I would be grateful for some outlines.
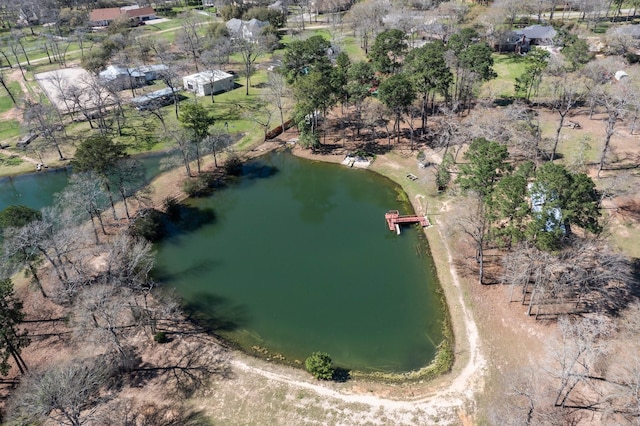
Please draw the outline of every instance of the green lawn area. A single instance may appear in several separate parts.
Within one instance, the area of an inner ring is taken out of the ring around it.
[[[269,106],[261,97],[261,93],[266,90],[264,86],[267,80],[267,70],[260,70],[251,77],[250,95],[246,96],[245,79],[241,76],[236,80],[239,86],[230,91],[215,95],[213,104],[210,96],[196,97],[193,93],[185,92],[180,93],[187,98],[180,101],[181,105],[192,102],[197,102],[209,109],[216,119],[216,123],[213,128],[222,131],[227,131],[231,134],[238,136],[239,141],[233,148],[239,151],[249,149],[255,144],[262,141],[264,133],[264,128],[260,123],[267,123],[269,117],[264,108],[272,108],[273,113],[269,122],[269,130],[275,127],[280,123],[274,107]],[[163,138],[163,131],[161,123],[154,115],[143,115],[132,109],[126,109],[127,120],[121,136],[116,137],[119,141],[128,145],[130,154],[158,151],[172,147],[173,141]],[[177,129],[180,125],[175,116],[173,103],[162,108],[167,129]],[[81,138],[87,126],[72,133]],[[237,69],[239,64],[234,65]]]
[[[352,36],[345,36],[338,39],[338,44],[343,50],[348,55],[352,62],[361,61],[366,60],[366,56],[363,49],[360,47],[359,40]]]
[[[493,53],[494,64],[493,68],[497,74],[497,78],[485,83],[482,87],[481,92],[481,97],[487,97],[491,96],[500,97],[511,97],[515,95],[515,88],[514,90],[515,79],[524,73],[525,65],[525,57],[513,54],[503,54]]]
[[[582,130],[576,130],[565,127],[561,130],[559,143],[557,151],[560,155],[564,163],[570,165],[584,162],[589,163],[596,162],[599,158],[599,150],[601,147],[601,141],[597,139],[597,135],[591,135],[587,134]],[[555,141],[556,131],[559,120],[559,116],[555,113],[552,120],[541,121],[541,131],[542,137],[549,140],[551,145]]]
[[[13,138],[15,138],[20,135],[20,123],[16,120],[4,120],[0,122],[0,140],[4,143]]]
[[[0,176],[13,176],[34,171],[34,166],[32,163],[24,161],[20,158],[12,154],[5,152],[0,153]]]
[[[24,161],[20,158],[16,156],[0,154],[0,166],[5,167],[15,167],[21,165]]]
[[[0,91],[0,113],[4,113],[14,107],[13,103],[11,99],[8,94],[7,95],[3,87]],[[13,96],[17,99],[21,98],[22,93],[21,92],[21,88],[19,82],[9,82],[7,85]]]
[[[143,27],[145,31],[151,32],[165,30],[169,29],[178,28],[182,25],[179,19],[172,19],[166,22],[162,22],[157,24],[148,24]]]

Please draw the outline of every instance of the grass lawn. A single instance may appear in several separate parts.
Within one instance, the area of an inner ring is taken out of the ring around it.
[[[0,153],[0,176],[13,176],[25,173],[33,172],[35,167],[32,163],[24,161],[20,158],[9,153],[6,152]]]
[[[342,37],[339,37],[337,43],[343,50],[348,55],[352,62],[361,61],[366,60],[366,56],[363,49],[360,47],[359,42],[355,37],[351,36],[346,36]]]
[[[172,19],[168,21],[155,24],[148,24],[143,27],[145,31],[151,32],[179,28],[181,25],[181,21],[178,19]]]
[[[525,65],[525,60],[523,56],[512,54],[501,54],[493,53],[494,64],[493,68],[497,74],[497,78],[485,83],[482,87],[481,92],[481,96],[511,97],[515,95],[515,90],[514,86],[516,77],[518,77],[524,73]]]
[[[19,136],[20,134],[20,123],[16,120],[4,120],[0,122],[0,140],[4,143],[10,140]]]
[[[2,94],[0,97],[0,113],[4,113],[14,107],[13,103],[9,95],[5,92],[3,87],[0,92]],[[7,84],[9,89],[15,98],[19,99],[22,96],[20,84],[14,81]]]
[[[8,155],[0,154],[0,165],[4,167],[13,167],[21,165],[24,161],[20,158],[16,156],[12,155]]]

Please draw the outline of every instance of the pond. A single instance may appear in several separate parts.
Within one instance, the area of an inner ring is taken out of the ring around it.
[[[195,229],[177,231],[157,246],[156,279],[175,289],[183,297],[185,309],[225,338],[239,345],[247,351],[283,355],[289,362],[302,361],[314,351],[328,352],[337,366],[363,371],[404,372],[418,369],[430,363],[442,338],[443,311],[437,289],[435,270],[423,232],[415,226],[405,227],[399,236],[389,231],[383,215],[391,208],[410,213],[410,205],[402,199],[400,188],[389,180],[371,172],[297,158],[287,153],[273,153],[245,165],[239,181],[207,197],[187,201],[191,210],[211,219]]]
[[[56,169],[46,170],[43,171],[11,177],[0,178],[0,211],[11,205],[23,205],[38,210],[44,207],[51,206],[54,201],[54,195],[65,188],[71,175],[70,169]],[[166,156],[163,154],[156,154],[142,157],[136,157],[145,167],[147,181],[160,174],[160,161]]]

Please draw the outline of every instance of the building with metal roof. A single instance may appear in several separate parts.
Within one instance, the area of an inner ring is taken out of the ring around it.
[[[195,93],[198,96],[205,96],[230,90],[234,88],[235,84],[233,75],[220,70],[213,70],[211,71],[205,71],[183,77],[183,86],[185,90]]]
[[[137,97],[131,99],[130,102],[137,110],[146,110],[158,108],[173,103],[175,93],[178,89],[174,90],[168,87]]]

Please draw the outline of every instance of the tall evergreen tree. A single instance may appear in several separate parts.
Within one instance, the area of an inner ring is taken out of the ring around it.
[[[202,151],[201,146],[206,137],[210,135],[210,127],[215,124],[215,119],[205,107],[199,104],[191,103],[183,105],[179,118],[182,127],[186,129],[190,134],[191,140],[195,147],[198,172],[201,173],[201,157]]]
[[[126,146],[113,140],[109,137],[104,135],[92,135],[83,141],[78,148],[71,162],[74,172],[93,172],[100,180],[108,195],[111,206],[114,219],[117,219],[114,202],[111,189],[110,176],[116,168],[118,162],[128,156],[126,152]]]

